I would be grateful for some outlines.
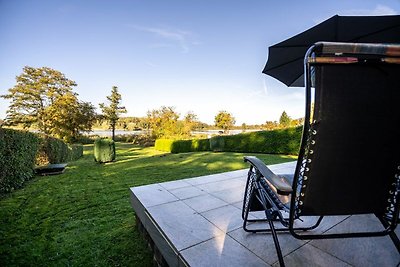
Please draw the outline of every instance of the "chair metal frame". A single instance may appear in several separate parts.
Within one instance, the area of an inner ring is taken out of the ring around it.
[[[389,235],[400,254],[400,243],[399,239],[394,231],[398,223],[400,200],[400,174],[396,175],[395,180],[391,188],[390,196],[388,200],[386,213],[382,215],[375,214],[385,229],[380,231],[325,234],[313,233],[306,233],[310,230],[317,229],[324,217],[320,215],[315,224],[307,227],[294,227],[295,221],[301,219],[301,199],[302,189],[307,183],[308,163],[312,161],[313,145],[313,137],[316,133],[312,126],[313,122],[311,116],[312,106],[313,66],[320,64],[353,64],[354,57],[345,57],[341,55],[353,54],[355,46],[358,55],[363,55],[363,61],[368,62],[371,51],[374,59],[378,55],[380,61],[384,61],[390,64],[400,64],[400,45],[390,45],[352,44],[319,42],[309,48],[305,56],[305,83],[306,105],[305,119],[299,154],[293,180],[291,186],[286,180],[286,186],[282,178],[275,175],[256,157],[245,157],[244,161],[250,163],[250,167],[245,190],[242,213],[243,223],[243,229],[248,232],[267,232],[272,234],[280,265],[284,267],[284,261],[278,238],[277,232],[288,232],[296,238],[304,240],[342,238],[371,237]],[[269,228],[252,229],[248,227],[249,224],[261,221],[268,222]],[[250,213],[255,210],[263,210],[266,218],[260,219],[249,218]],[[290,206],[286,205],[278,198],[283,195],[290,197]],[[279,221],[283,227],[275,228],[274,221]],[[331,56],[320,57],[322,49],[324,54],[331,54]],[[284,213],[289,214],[285,218]],[[400,173],[400,166],[398,167]]]

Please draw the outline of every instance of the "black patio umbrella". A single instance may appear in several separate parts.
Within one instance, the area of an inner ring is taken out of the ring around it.
[[[341,16],[335,15],[327,20],[297,35],[279,43],[269,47],[269,51],[268,60],[262,73],[272,76],[290,87],[304,86],[304,67],[303,63],[305,54],[310,46],[319,41],[366,43],[400,43],[400,15],[386,16]]]

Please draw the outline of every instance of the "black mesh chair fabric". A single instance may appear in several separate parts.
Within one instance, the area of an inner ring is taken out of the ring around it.
[[[368,213],[384,214],[387,205],[388,193],[392,185],[396,180],[395,176],[399,173],[400,153],[400,64],[392,64],[378,63],[373,61],[369,64],[324,64],[315,66],[315,104],[312,131],[316,131],[314,138],[313,154],[308,156],[313,160],[309,164],[310,171],[306,174],[308,178],[302,191],[304,193],[302,215],[338,215]]]

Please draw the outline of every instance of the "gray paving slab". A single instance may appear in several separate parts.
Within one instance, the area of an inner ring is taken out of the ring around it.
[[[244,189],[245,185],[241,185],[243,186],[239,186],[232,188],[219,191],[212,192],[211,195],[220,199],[230,204],[236,203],[243,200],[244,193]]]
[[[286,267],[296,267],[300,266],[313,267],[351,267],[351,265],[323,251],[310,245],[307,244],[287,255],[284,259]],[[272,266],[279,267],[279,262],[277,262]]]
[[[236,229],[241,228],[243,224],[243,221],[241,217],[241,210],[236,207],[231,205],[227,205],[222,207],[205,212],[204,212],[200,214],[223,231],[226,232]]]
[[[278,259],[275,248],[273,240],[271,234],[265,233],[250,233],[246,232],[241,228],[230,232],[227,234],[259,257],[269,264],[274,264]],[[289,234],[282,233],[284,234],[279,234],[279,240],[282,250],[283,255],[286,255],[297,249],[306,243],[305,242],[294,238]]]
[[[233,205],[238,208],[241,209],[243,208],[243,199],[240,200],[240,201],[232,203],[232,205]],[[244,193],[244,188],[243,191]]]
[[[209,267],[214,266],[218,267],[233,266],[253,266],[255,267],[270,266],[244,247],[227,235],[221,235],[198,245],[182,251],[181,253],[183,257],[190,266]]]
[[[246,183],[246,180],[239,178],[232,178],[234,179],[230,179],[221,181],[212,182],[204,184],[197,185],[197,187],[209,193],[237,187],[244,187]]]
[[[309,243],[310,244],[339,258],[349,263],[354,266],[358,266],[362,267],[367,266],[397,266],[400,262],[400,255],[388,236],[382,237],[355,238],[347,239],[316,240]],[[329,233],[351,232],[360,231],[377,231],[382,230],[381,224],[371,215],[360,215],[356,216],[352,216],[326,232]]]
[[[179,200],[177,197],[172,194],[166,189],[160,185],[158,184],[153,184],[151,185],[136,187],[131,188],[132,193],[134,194],[143,205],[145,208],[157,205],[171,202]]]
[[[185,199],[192,198],[198,196],[207,194],[208,193],[203,190],[194,186],[188,186],[190,187],[185,187],[169,190],[170,194],[171,193],[178,198],[182,200]]]
[[[164,235],[168,238],[178,251],[200,243],[220,235],[224,235],[224,232],[219,229],[195,211],[181,201],[159,205],[148,208],[149,213],[155,222],[157,222],[158,226],[162,231]]]
[[[218,174],[203,176],[192,178],[185,179],[185,181],[192,185],[198,185],[205,184],[207,183],[220,181],[227,180],[231,179],[231,177],[222,173]]]
[[[248,169],[241,169],[243,170],[239,170],[228,172],[226,172],[223,174],[231,178],[243,178],[243,180],[246,176],[247,178]]]
[[[206,195],[202,195],[195,197],[183,200],[184,203],[189,206],[194,210],[199,213],[203,212],[217,208],[228,205],[228,203],[220,199],[215,197],[208,194]]]
[[[168,190],[178,189],[179,188],[190,187],[191,185],[191,184],[184,180],[176,180],[178,181],[173,181],[161,183],[160,184],[162,187]]]

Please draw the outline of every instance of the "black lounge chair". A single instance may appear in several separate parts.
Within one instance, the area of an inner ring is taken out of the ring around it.
[[[320,42],[310,48],[305,57],[306,95],[306,114],[298,160],[292,182],[285,177],[276,175],[260,160],[255,157],[244,157],[245,161],[250,163],[242,213],[244,230],[251,232],[271,232],[274,241],[280,265],[285,266],[278,238],[277,232],[285,231],[299,239],[351,238],[389,235],[400,254],[400,242],[394,231],[398,223],[400,192],[400,45],[333,43]],[[358,215],[360,214],[374,214],[383,226],[382,231],[325,234],[312,230],[317,228],[325,216]],[[297,222],[310,216],[316,217],[314,225],[296,228]],[[259,219],[248,215],[260,210],[265,212],[265,219]],[[269,222],[269,227],[262,229],[254,227],[259,220]],[[283,224],[279,228],[274,225],[275,220]]]

